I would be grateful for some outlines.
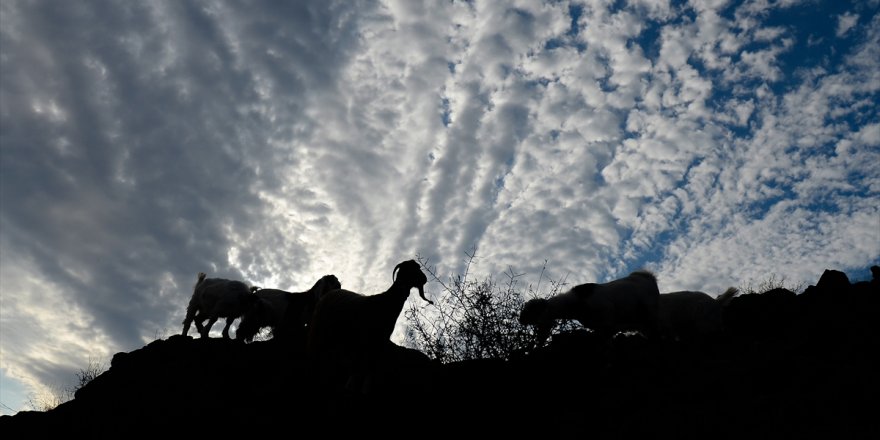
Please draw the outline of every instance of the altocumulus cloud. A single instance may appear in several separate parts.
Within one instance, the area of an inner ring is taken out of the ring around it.
[[[575,283],[606,280],[641,266],[657,270],[662,290],[698,289],[713,293],[773,273],[811,283],[825,267],[858,270],[880,259],[880,123],[877,106],[880,83],[880,18],[877,1],[817,6],[814,2],[640,1],[543,2],[335,1],[288,2],[97,2],[12,1],[0,3],[0,202],[0,339],[3,404],[20,410],[19,389],[36,393],[67,382],[90,360],[137,348],[158,336],[177,332],[197,271],[289,290],[303,290],[324,274],[335,273],[346,288],[374,294],[390,285],[393,265],[420,253],[446,273],[460,271],[463,252],[477,245],[479,272],[493,275],[509,267],[535,276],[546,259],[551,275]]]

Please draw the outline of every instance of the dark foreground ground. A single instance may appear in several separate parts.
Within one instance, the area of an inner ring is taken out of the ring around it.
[[[726,310],[727,334],[701,344],[649,343],[639,337],[618,337],[610,349],[585,331],[556,336],[548,347],[509,361],[491,359],[440,365],[416,351],[389,345],[384,370],[367,396],[323,384],[307,366],[302,354],[270,341],[245,344],[218,339],[199,340],[177,335],[113,357],[110,369],[79,390],[74,399],[48,412],[26,412],[0,417],[0,434],[6,439],[67,437],[76,438],[175,438],[193,436],[309,438],[346,435],[418,438],[492,436],[551,438],[873,438],[880,438],[880,340],[880,280],[851,284],[841,272],[826,271],[818,283],[799,295],[782,289],[734,298]]]

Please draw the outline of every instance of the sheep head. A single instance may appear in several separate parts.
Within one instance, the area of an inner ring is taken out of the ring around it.
[[[519,317],[519,322],[524,325],[536,325],[542,323],[544,315],[548,305],[548,300],[543,298],[536,298],[528,301],[524,304]]]
[[[270,312],[271,307],[266,302],[255,295],[252,297],[249,295],[246,300],[246,304],[250,304],[242,317],[236,332],[236,340],[243,341],[247,343],[252,342],[254,338],[261,328],[261,324],[267,321],[267,316]]]
[[[408,289],[414,287],[418,289],[420,297],[429,304],[433,304],[433,302],[427,299],[424,292],[424,286],[427,282],[427,278],[416,261],[412,260],[408,260],[398,264],[394,269],[393,274],[393,281],[404,283]]]
[[[524,304],[519,317],[519,322],[523,325],[534,325],[536,328],[536,346],[544,343],[549,336],[553,327],[553,320],[547,318],[547,310],[549,306],[549,301],[544,298],[536,298],[528,301]]]
[[[341,289],[341,283],[335,275],[325,275],[315,283],[315,284],[309,291],[319,295],[329,291]]]

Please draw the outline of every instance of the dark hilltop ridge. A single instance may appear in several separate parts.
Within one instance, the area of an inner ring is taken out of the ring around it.
[[[871,282],[851,283],[843,272],[828,270],[800,295],[781,288],[734,298],[725,310],[726,331],[715,339],[694,344],[664,341],[651,343],[639,336],[617,336],[611,347],[584,330],[555,335],[548,345],[510,360],[489,359],[440,364],[417,351],[387,343],[380,374],[373,378],[370,393],[346,391],[345,387],[324,386],[301,353],[271,340],[246,344],[238,341],[175,336],[153,342],[140,349],[115,355],[108,370],[80,389],[72,400],[46,412],[26,411],[0,418],[0,431],[5,439],[58,437],[107,438],[198,435],[284,436],[370,435],[424,437],[487,435],[548,438],[848,438],[880,438],[880,317],[880,268],[874,267]]]

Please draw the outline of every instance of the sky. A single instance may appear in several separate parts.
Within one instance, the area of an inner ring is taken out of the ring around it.
[[[466,252],[477,250],[470,276],[497,276],[510,268],[533,284],[546,263],[545,276],[572,284],[609,281],[641,267],[656,272],[660,291],[699,290],[714,294],[777,274],[794,283],[814,284],[825,269],[843,270],[853,279],[868,279],[868,267],[880,261],[880,1],[534,1],[93,1],[77,2],[4,0],[0,5],[0,415],[26,409],[26,398],[69,385],[84,367],[179,332],[197,272],[290,291],[304,291],[325,274],[335,274],[346,289],[373,295],[388,288],[395,264],[421,255],[443,276],[462,272]],[[429,299],[441,293],[434,282],[425,288]],[[403,319],[394,336],[401,341]]]

